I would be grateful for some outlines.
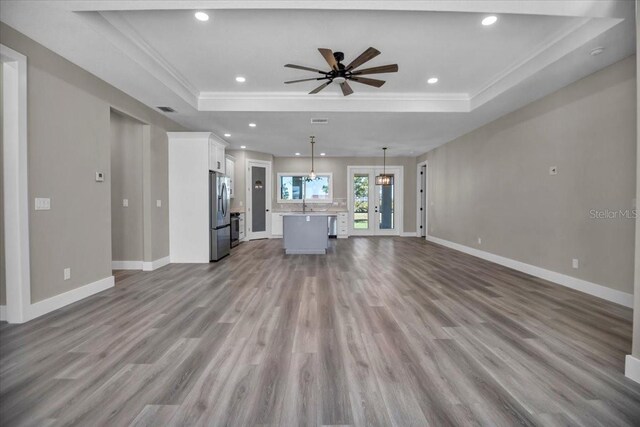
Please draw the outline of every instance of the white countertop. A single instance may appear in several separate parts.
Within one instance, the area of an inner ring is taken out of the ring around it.
[[[312,215],[316,214],[321,215],[336,215],[340,213],[346,213],[349,211],[345,210],[338,210],[340,211],[332,210],[323,211],[317,210],[308,210],[304,215]],[[290,214],[296,214],[303,215],[302,211],[288,211],[276,210],[272,210],[272,213],[287,215]]]
[[[294,212],[288,211],[290,212],[276,212],[284,216],[335,216],[339,213],[337,212],[331,212],[327,211],[327,212],[316,211],[303,213],[304,212]]]

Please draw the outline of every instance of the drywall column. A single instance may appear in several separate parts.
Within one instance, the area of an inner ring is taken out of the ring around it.
[[[636,216],[635,223],[635,249],[634,300],[633,335],[632,354],[626,357],[625,372],[626,376],[640,383],[640,216]],[[636,114],[637,118],[636,123],[637,129],[636,140],[637,144],[636,155],[636,210],[640,201],[640,108],[637,107],[640,100],[640,85],[637,84],[640,79],[640,28],[638,24],[640,17],[640,1],[636,0],[636,90],[637,94],[636,103]]]

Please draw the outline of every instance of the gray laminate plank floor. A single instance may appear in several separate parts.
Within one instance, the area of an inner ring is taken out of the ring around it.
[[[426,426],[467,425],[586,425],[623,426],[640,425],[640,386],[624,377],[624,356],[630,352],[632,310],[415,238],[352,238],[333,242],[329,255],[284,256],[279,239],[242,243],[223,262],[208,264],[173,264],[152,272],[115,272],[116,287],[23,325],[0,324],[0,423],[4,426],[68,425],[91,426],[271,425],[276,426],[330,425]]]

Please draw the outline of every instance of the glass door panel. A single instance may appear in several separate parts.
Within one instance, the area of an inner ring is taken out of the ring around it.
[[[393,230],[395,226],[394,191],[395,187],[394,184],[389,185],[377,185],[377,195],[378,217],[377,225],[379,230]],[[392,176],[392,174],[387,174]]]
[[[370,188],[370,179],[369,174],[357,174],[359,173],[353,175],[353,193],[352,197],[353,203],[352,209],[353,215],[353,223],[352,225],[354,230],[369,230],[370,226],[369,216],[370,214],[369,198]]]

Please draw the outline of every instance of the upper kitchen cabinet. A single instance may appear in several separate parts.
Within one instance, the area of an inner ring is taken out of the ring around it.
[[[225,174],[230,178],[229,188],[229,192],[230,198],[234,198],[235,196],[235,157],[227,155],[225,164],[226,164],[225,168],[226,170]]]
[[[210,133],[209,140],[209,170],[225,174],[226,165],[225,152],[226,148],[228,145],[227,143],[221,140],[214,135]]]

